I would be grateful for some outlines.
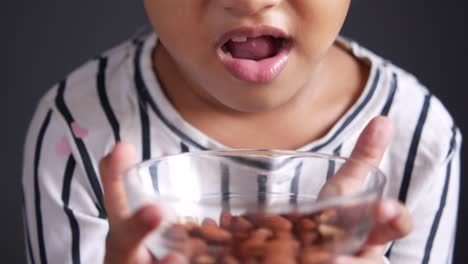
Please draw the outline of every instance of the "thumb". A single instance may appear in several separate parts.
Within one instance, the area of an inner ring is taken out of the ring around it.
[[[151,254],[142,244],[145,237],[158,226],[161,220],[160,213],[156,206],[152,205],[144,207],[128,218],[122,221],[116,226],[110,229],[110,232],[107,238],[106,249],[105,263],[153,263]]]
[[[133,145],[123,142],[119,142],[115,146],[111,153],[101,160],[99,165],[101,180],[104,192],[104,201],[109,220],[112,223],[118,222],[129,215],[129,210],[124,185],[122,178],[124,172],[127,168],[136,163],[136,151]]]
[[[319,195],[321,199],[339,194],[349,194],[361,190],[363,182],[368,174],[371,170],[371,166],[378,167],[381,160],[385,152],[391,141],[393,134],[393,123],[386,117],[380,116],[371,120],[360,135],[352,152],[350,158],[325,185]]]
[[[413,225],[411,213],[409,211],[405,206],[398,201],[394,200],[382,200],[377,206],[374,215],[376,222],[376,224],[369,235],[368,240],[366,244],[371,245],[381,245],[404,237],[410,233]]]
[[[124,249],[131,252],[136,250],[140,246],[147,235],[152,231],[160,224],[161,220],[161,213],[159,209],[156,205],[147,205],[139,210],[133,215],[123,221],[119,227],[119,236],[117,239],[119,244],[120,244],[119,248]]]

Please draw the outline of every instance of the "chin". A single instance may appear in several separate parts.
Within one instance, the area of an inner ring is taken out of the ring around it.
[[[270,95],[268,96],[265,95],[261,96],[249,96],[246,98],[230,98],[230,100],[219,100],[222,104],[231,109],[239,112],[250,113],[256,113],[269,112],[274,110],[282,106],[288,102],[289,97],[281,96],[276,96]]]

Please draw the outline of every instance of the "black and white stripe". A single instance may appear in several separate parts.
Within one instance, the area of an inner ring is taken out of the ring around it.
[[[294,157],[286,158],[283,160],[279,162],[275,163],[255,159],[251,159],[243,157],[228,157],[229,159],[237,162],[241,164],[256,168],[262,170],[276,170],[280,169],[285,166],[291,162],[295,159]]]
[[[99,65],[97,79],[97,86],[98,94],[101,106],[103,109],[112,129],[114,136],[115,142],[119,142],[121,138],[120,133],[120,125],[114,113],[109,101],[106,89],[106,71],[108,63],[108,59],[102,56],[99,60]]]
[[[291,182],[290,191],[290,203],[293,204],[297,204],[298,197],[299,193],[299,186],[301,171],[302,173],[303,162],[301,162],[296,166],[295,171],[293,178]]]
[[[137,88],[139,98],[140,110],[140,115],[142,119],[143,142],[149,142],[149,123],[146,110],[148,105],[150,106],[155,114],[161,122],[182,140],[181,145],[181,151],[184,152],[189,149],[189,145],[199,150],[208,150],[208,149],[180,130],[164,116],[162,112],[151,96],[145,83],[143,77],[141,70],[141,60],[143,55],[143,48],[144,44],[143,42],[135,41],[136,49],[134,61],[135,80],[135,84]],[[242,158],[232,158],[240,163],[261,169],[277,169],[287,164],[291,159],[284,160],[283,162],[276,164],[261,161]],[[144,157],[150,157],[149,150],[144,151]],[[374,86],[371,93],[375,90]],[[144,147],[147,144],[143,144]]]
[[[135,81],[136,86],[140,97],[142,102],[149,104],[153,111],[156,115],[169,129],[186,143],[198,149],[202,150],[206,150],[206,148],[181,131],[164,116],[159,108],[149,93],[146,85],[143,80],[141,69],[141,57],[144,55],[142,51],[143,51],[144,42],[136,41],[136,53],[134,61]]]
[[[81,157],[84,167],[95,196],[97,200],[97,207],[99,214],[99,218],[107,218],[104,205],[103,198],[103,193],[95,170],[94,170],[92,162],[85,145],[82,139],[77,137],[72,133],[74,141]],[[72,123],[75,121],[69,110],[65,102],[64,94],[66,87],[66,79],[60,82],[55,102],[57,108],[66,121],[71,132],[72,130]]]
[[[186,152],[189,148],[187,144],[199,150],[208,150],[208,149],[180,130],[166,117],[164,115],[151,96],[145,83],[143,77],[141,70],[141,62],[145,43],[141,41],[135,40],[136,49],[134,61],[135,81],[139,96],[140,114],[142,120],[143,142],[149,142],[150,140],[148,136],[149,132],[146,108],[148,104],[161,122],[182,140],[181,145],[181,152]],[[377,66],[371,86],[369,90],[362,101],[350,115],[348,116],[340,127],[331,138],[324,143],[311,149],[312,152],[316,152],[329,144],[336,139],[361,112],[372,99],[379,84],[381,76],[381,69]],[[242,158],[231,158],[242,164],[261,169],[277,169],[287,164],[289,160],[284,161],[279,164],[274,164],[257,160]],[[143,150],[143,159],[149,158],[148,150]]]
[[[139,109],[141,125],[141,138],[142,146],[142,160],[147,160],[151,158],[151,147],[150,128],[150,124],[149,117],[147,111],[147,104],[141,100],[139,98]]]
[[[168,118],[164,116],[162,112],[151,96],[145,83],[143,77],[141,70],[141,62],[143,54],[144,42],[138,41],[134,41],[136,48],[134,63],[135,84],[138,92],[140,108],[140,116],[147,116],[146,110],[146,106],[149,105],[155,114],[163,124],[182,140],[181,145],[181,151],[183,152],[189,148],[189,145],[199,150],[208,150],[208,149],[177,128],[174,124],[170,122]],[[266,162],[241,158],[232,158],[245,165],[256,167],[260,169],[272,169],[271,165],[278,169],[289,161],[287,160],[279,164],[273,164]],[[142,130],[144,131],[148,129],[146,118],[142,118]],[[143,142],[150,141],[144,134],[143,137]]]
[[[395,242],[391,242],[389,247],[385,253],[385,257],[388,259],[390,259],[390,256],[392,251],[395,244]]]
[[[267,175],[258,175],[257,178],[257,186],[258,202],[261,204],[265,202],[266,200],[267,183],[268,179]]]
[[[450,239],[451,242],[450,243],[449,249],[451,250],[449,257],[446,259],[446,263],[448,264],[452,263],[453,259],[453,255],[455,250],[455,247],[454,249],[457,234],[456,230],[458,229],[455,227],[453,232],[452,232],[453,234]]]
[[[151,158],[151,151],[150,147],[151,142],[150,135],[150,125],[148,113],[148,99],[149,95],[141,73],[140,58],[142,56],[143,42],[135,41],[136,45],[136,51],[134,61],[134,80],[137,91],[138,97],[139,109],[141,125],[142,137],[142,160],[146,160]]]
[[[141,147],[142,158],[147,159],[156,154],[170,154],[221,146],[207,136],[199,140],[200,134],[192,132],[182,118],[171,119],[173,109],[164,109],[150,89],[159,89],[157,83],[145,83],[154,81],[149,74],[154,74],[148,66],[151,47],[143,37],[124,46],[121,51],[115,50],[87,65],[69,78],[70,82],[62,81],[56,94],[49,94],[42,102],[40,114],[36,115],[28,140],[24,181],[27,215],[29,219],[25,232],[30,263],[80,262],[103,255],[104,248],[92,246],[104,242],[108,224],[104,217],[103,195],[94,167],[94,154],[97,158],[122,138]],[[398,123],[402,116],[416,127],[410,128],[404,123],[399,132],[402,140],[391,146],[382,169],[389,173],[389,194],[393,193],[414,210],[420,232],[395,243],[393,261],[400,258],[412,259],[419,258],[425,263],[438,263],[442,256],[448,255],[447,247],[453,238],[455,206],[459,159],[452,161],[436,175],[431,171],[427,173],[424,164],[438,161],[446,152],[446,138],[451,136],[446,120],[449,116],[438,102],[429,95],[425,96],[426,90],[410,76],[391,65],[383,67],[380,61],[363,51],[356,54],[372,61],[372,74],[365,90],[351,110],[346,114],[326,138],[307,148],[316,151],[332,148],[333,154],[339,155],[348,149],[341,139],[347,130],[352,138],[358,137],[357,128],[376,114],[392,115]],[[286,159],[276,163],[270,161],[238,158],[230,160],[251,167],[258,168],[250,182],[245,183],[226,168],[221,168],[221,186],[214,185],[222,194],[223,209],[229,209],[230,190],[247,187],[260,195],[252,197],[264,202],[271,183],[263,170],[276,170],[290,164],[291,185],[280,185],[281,191],[291,192],[291,204],[296,203],[298,192],[307,186],[301,186],[301,175],[306,168],[296,159]],[[90,131],[110,131],[110,133],[97,133],[85,141],[75,136],[70,125],[75,121],[73,117],[91,124]],[[59,137],[71,131],[71,143],[74,156],[53,155]],[[428,186],[435,179],[440,179],[439,186],[430,185],[437,195],[425,198],[431,205],[419,204],[413,199],[421,186]],[[159,190],[157,167],[151,167],[150,172],[155,190]],[[330,161],[323,169],[330,178],[338,165]],[[429,146],[422,143],[434,144],[434,153],[418,154]],[[53,196],[58,200],[53,209],[46,203]],[[442,135],[432,138],[436,133],[431,129],[437,126]],[[129,95],[135,98],[113,102],[115,98],[124,98]],[[77,79],[83,92],[73,89]],[[457,154],[459,150],[453,143],[450,148]],[[114,83],[110,90],[110,80],[122,80]],[[75,96],[65,96],[65,89]],[[99,217],[95,211],[94,205],[99,209]],[[382,76],[390,76],[385,83]],[[443,147],[444,153],[435,153]],[[55,225],[62,227],[55,230]]]
[[[423,106],[413,135],[408,154],[406,161],[404,170],[403,177],[399,194],[399,200],[405,204],[408,192],[411,181],[411,177],[413,172],[414,164],[416,157],[419,144],[422,133],[430,107],[431,95],[427,94],[424,98]]]
[[[451,175],[452,161],[451,158],[446,167],[446,176],[442,193],[439,206],[432,225],[430,231],[429,236],[427,240],[424,252],[424,256],[422,264],[426,264],[429,263],[435,236],[436,236],[442,215],[445,208],[448,192]],[[452,129],[452,137],[450,141],[450,147],[448,152],[447,157],[452,153],[455,145],[456,133],[456,126],[454,125]]]
[[[36,143],[34,158],[34,189],[35,207],[35,211],[37,226],[36,231],[37,229],[38,248],[39,246],[40,263],[44,264],[48,263],[47,258],[44,235],[43,226],[43,219],[41,205],[41,198],[39,182],[39,167],[41,159],[41,152],[43,144],[45,134],[50,123],[53,111],[49,110],[40,128]]]
[[[359,114],[365,108],[372,98],[376,90],[380,80],[381,70],[382,69],[378,68],[377,67],[375,75],[372,81],[372,85],[369,91],[365,96],[363,100],[351,114],[345,119],[343,123],[333,135],[325,142],[317,146],[313,147],[310,151],[312,152],[316,152],[320,150],[324,147],[328,145],[338,137]]]
[[[426,93],[423,104],[412,138],[410,146],[405,164],[402,180],[398,197],[401,202],[405,203],[406,201],[413,171],[415,161],[420,140],[430,107],[431,95]],[[395,242],[393,242],[390,246],[385,255],[388,258],[390,258]]]
[[[184,153],[189,152],[189,147],[184,143],[182,142],[180,143],[181,147],[181,153]]]
[[[327,180],[329,179],[335,174],[336,162],[335,160],[331,160],[327,163],[329,163],[327,172],[326,176]],[[343,144],[340,144],[333,152],[334,155],[339,156],[341,153],[341,151]]]
[[[158,168],[157,164],[152,164],[149,168],[149,170],[152,182],[153,188],[157,194],[159,191],[159,179]]]
[[[226,164],[222,164],[221,171],[221,185],[222,203],[222,207],[223,211],[230,211],[230,206],[229,202],[231,193],[230,190],[230,174],[228,166]]]
[[[28,257],[30,262],[27,262],[34,264],[35,262],[32,249],[30,234],[29,228],[27,223],[26,212],[25,213],[23,208],[24,222],[24,226],[25,224],[24,230],[25,234],[24,234],[27,245],[26,252],[27,250]]]
[[[75,216],[73,210],[69,206],[70,197],[73,175],[75,170],[76,162],[73,156],[70,155],[67,162],[65,170],[64,175],[62,190],[62,196],[63,208],[67,217],[69,221],[72,238],[71,244],[72,260],[72,264],[77,264],[81,263],[80,256],[80,231],[78,222]]]
[[[30,262],[27,262],[34,264],[35,262],[34,258],[33,253],[31,242],[30,232],[28,224],[28,219],[26,209],[26,201],[24,195],[24,190],[21,191],[22,198],[22,202],[23,206],[22,205],[23,213],[24,231],[24,235],[26,243],[26,249],[29,259]]]
[[[393,104],[394,99],[398,86],[398,79],[396,73],[392,73],[392,82],[390,92],[386,102],[381,112],[381,115],[386,116],[388,116],[390,111]]]
[[[141,70],[141,62],[143,54],[144,42],[135,40],[136,49],[134,61],[134,81],[138,92],[140,111],[140,116],[142,124],[142,128],[143,160],[149,159],[151,157],[150,150],[145,147],[150,145],[149,130],[150,130],[148,114],[147,113],[147,106],[149,105],[161,122],[182,140],[181,145],[181,152],[185,152],[189,149],[189,145],[199,150],[208,150],[208,149],[180,130],[164,116],[162,112],[151,96],[145,83],[143,77]],[[281,167],[288,163],[288,159],[279,164],[273,164],[261,161],[242,158],[231,158],[243,164],[255,167],[261,169],[273,169],[272,166],[276,169]]]

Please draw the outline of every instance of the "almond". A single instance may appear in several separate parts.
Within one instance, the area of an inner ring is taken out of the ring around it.
[[[193,257],[204,254],[207,250],[207,246],[208,247],[206,243],[203,239],[197,238],[190,238],[187,243],[186,249],[186,253],[189,257]]]
[[[232,239],[232,234],[227,231],[217,227],[218,226],[210,225],[206,225],[201,227],[200,232],[202,237],[206,239],[207,241],[217,243],[222,243],[227,242]]]
[[[306,218],[302,218],[298,223],[297,229],[301,232],[313,231],[313,230],[317,229],[318,225],[316,222],[310,219]]]
[[[222,212],[220,218],[220,227],[224,229],[229,229],[231,225],[232,215],[228,212]]]
[[[197,264],[214,264],[216,261],[214,257],[204,254],[205,255],[201,255],[195,258],[194,263]]]
[[[300,242],[305,246],[309,246],[311,245],[319,239],[319,235],[316,231],[313,231],[309,232],[304,232],[299,234]]]
[[[261,263],[264,264],[295,264],[296,262],[295,258],[294,256],[282,255],[271,255],[264,258]]]
[[[267,255],[278,255],[295,256],[299,248],[299,244],[297,241],[291,240],[282,240],[277,239],[269,242],[265,244],[264,248],[265,252],[264,254]]]
[[[325,224],[321,224],[320,226],[319,224],[318,230],[321,235],[325,237],[329,237],[336,238],[340,237],[344,235],[344,231],[341,229],[337,227],[330,225]]]
[[[301,253],[299,259],[300,257],[300,263],[303,264],[320,264],[325,263],[331,259],[331,255],[323,249],[319,249],[314,247],[308,247],[310,248],[305,248]]]
[[[234,257],[229,255],[227,256],[222,257],[220,263],[223,264],[237,264],[241,263]]]
[[[261,241],[265,241],[273,236],[273,232],[269,229],[265,228],[260,228],[252,232],[251,237],[253,239],[255,239]]]
[[[288,220],[285,218],[278,215],[272,215],[270,216],[264,217],[264,218],[260,220],[260,226],[262,226],[271,229],[276,232],[281,231],[290,231],[292,228],[292,223]]]
[[[239,216],[234,216],[231,220],[231,228],[232,232],[243,232],[252,230],[254,227],[254,225],[248,221],[248,220],[243,217]]]
[[[248,257],[259,257],[264,255],[265,254],[264,245],[265,247],[265,242],[260,240],[250,238],[240,245],[240,247],[239,252],[241,256],[245,258]]]

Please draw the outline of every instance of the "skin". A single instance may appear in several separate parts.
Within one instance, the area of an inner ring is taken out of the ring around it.
[[[254,148],[295,149],[323,136],[349,108],[362,92],[369,75],[369,68],[334,44],[348,11],[350,0],[144,0],[149,18],[160,40],[153,54],[154,69],[168,98],[184,119],[203,132],[226,146],[234,148]],[[157,227],[161,219],[157,206],[148,206],[132,215],[129,211],[121,177],[124,170],[136,162],[136,155],[133,147],[121,141],[100,163],[100,173],[105,195],[105,205],[109,216],[110,232],[106,244],[105,263],[157,263],[142,243],[146,235]],[[234,78],[221,64],[214,44],[223,33],[240,26],[255,26],[270,25],[281,28],[290,35],[294,45],[285,70],[275,79],[268,83],[247,83]],[[367,243],[357,255],[337,258],[334,263],[381,263],[385,243],[404,237],[411,229],[411,218],[407,209],[397,201],[385,200],[378,205],[375,216],[377,223]],[[371,121],[360,137],[351,157],[378,166],[392,136],[392,124],[387,118],[379,117]],[[351,168],[350,172],[331,183],[327,188],[343,193],[359,187],[362,181],[362,175]],[[162,263],[182,263],[186,261],[181,256],[170,256]],[[222,130],[216,124],[223,123]]]
[[[141,264],[158,263],[143,244],[144,239],[152,230],[156,229],[161,220],[161,215],[157,205],[148,205],[131,215],[126,198],[122,176],[125,170],[137,162],[137,156],[134,146],[121,141],[114,148],[111,153],[101,160],[99,168],[104,194],[104,200],[109,219],[110,230],[106,245],[105,263],[128,264]],[[368,240],[360,251],[354,256],[342,256],[335,259],[333,263],[362,264],[374,264],[383,263],[382,257],[387,243],[404,237],[412,230],[412,222],[410,213],[400,202],[390,199],[386,199],[378,203],[374,215],[376,224],[370,234]],[[366,162],[374,166],[378,165],[392,137],[392,123],[386,117],[377,117],[371,121],[361,134],[351,156],[352,159]],[[345,174],[337,175],[338,179],[325,187],[344,194],[362,185],[363,175],[359,169],[350,166]],[[178,255],[170,255],[160,263],[187,263],[186,259]]]
[[[145,4],[148,16],[161,41],[154,53],[155,70],[169,99],[184,119],[211,137],[227,146],[234,148],[261,148],[296,149],[324,135],[349,108],[360,94],[368,77],[368,68],[337,46],[333,45],[344,21],[349,5],[349,1],[338,0],[324,1],[319,0],[285,1],[276,0],[220,1],[182,0],[176,1],[164,0],[160,1],[148,0]],[[277,27],[289,34],[293,43],[293,48],[286,67],[279,77],[268,83],[259,84],[243,82],[233,77],[224,67],[218,57],[217,50],[214,44],[224,33],[240,26],[259,26],[268,25]],[[215,124],[223,123],[223,130]],[[276,138],[283,138],[280,143]],[[309,120],[305,125],[304,119]]]

